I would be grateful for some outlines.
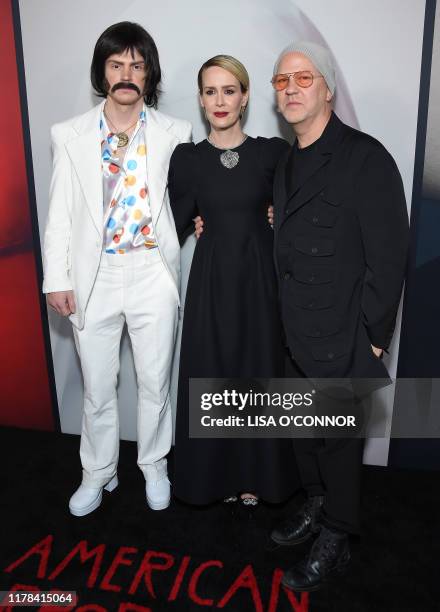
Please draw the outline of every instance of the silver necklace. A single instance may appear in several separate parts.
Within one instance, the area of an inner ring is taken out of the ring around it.
[[[221,150],[222,152],[220,156],[220,160],[223,166],[229,169],[231,169],[237,166],[239,162],[239,153],[230,149],[223,149],[214,143],[210,139],[208,135],[207,140],[209,144],[217,149]],[[245,142],[248,137],[245,133],[243,140],[234,148],[238,148],[240,146]]]

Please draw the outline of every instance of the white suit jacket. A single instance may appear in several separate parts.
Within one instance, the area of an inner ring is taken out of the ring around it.
[[[43,293],[73,290],[76,302],[76,313],[70,316],[71,322],[81,330],[84,325],[84,315],[95,280],[102,252],[104,215],[101,161],[101,138],[99,125],[102,102],[88,112],[52,127],[51,133],[53,148],[53,172],[51,184],[49,210],[44,239],[43,258],[44,276]],[[174,148],[181,142],[189,142],[191,135],[191,123],[173,118],[148,107],[146,120],[147,166],[147,180],[153,226],[159,250],[178,301],[180,280],[180,248],[169,203],[167,181],[169,161]]]

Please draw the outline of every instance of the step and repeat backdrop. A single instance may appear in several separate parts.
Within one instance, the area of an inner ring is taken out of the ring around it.
[[[85,0],[0,0],[1,53],[6,63],[7,107],[1,115],[4,146],[0,148],[0,172],[2,178],[0,256],[3,283],[1,304],[2,370],[0,424],[80,433],[82,405],[82,380],[69,322],[47,312],[41,294],[41,244],[48,208],[48,194],[51,172],[50,125],[86,111],[98,102],[91,90],[89,74],[93,47],[100,33],[112,23],[125,20],[139,22],[151,33],[158,47],[163,71],[163,91],[159,108],[169,114],[190,120],[194,126],[193,137],[196,142],[206,137],[206,126],[198,105],[196,78],[199,67],[208,58],[219,53],[233,54],[245,64],[251,77],[251,97],[244,128],[250,136],[282,136],[291,141],[292,134],[279,119],[270,82],[273,64],[280,50],[294,39],[308,39],[328,45],[336,58],[338,74],[335,110],[343,121],[377,137],[393,155],[400,169],[413,224],[409,287],[404,303],[402,332],[400,315],[394,340],[386,360],[392,376],[396,376],[399,363],[405,364],[405,376],[437,376],[413,371],[411,357],[418,334],[418,293],[430,290],[420,285],[419,268],[429,266],[431,274],[439,271],[439,227],[439,137],[439,85],[431,68],[438,60],[439,36],[435,29],[436,2],[421,0],[335,0],[330,4],[322,0],[224,0],[220,4],[212,2],[165,0],[159,3],[146,0],[94,0],[93,4]],[[128,337],[124,337],[121,353],[120,398],[121,438],[136,439],[136,383]],[[365,454],[366,463],[387,465],[390,439],[370,439]],[[375,400],[381,402],[391,424],[394,400],[394,386],[381,391]],[[182,250],[183,297],[194,244],[191,236]],[[179,344],[176,348],[172,393],[175,401]],[[431,79],[435,98],[429,117],[428,141],[426,137]],[[422,324],[436,326],[428,340],[433,342],[440,327],[435,319],[429,320]]]

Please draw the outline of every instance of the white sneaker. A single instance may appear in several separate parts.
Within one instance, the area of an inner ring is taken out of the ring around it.
[[[153,510],[162,510],[168,507],[170,503],[170,482],[166,476],[157,481],[151,480],[146,480],[146,497],[148,506]]]
[[[114,490],[118,485],[118,478],[116,474],[104,487],[94,488],[81,484],[80,486],[72,496],[69,503],[69,509],[72,515],[77,516],[85,516],[98,508],[102,500],[102,490],[104,489],[110,492]]]

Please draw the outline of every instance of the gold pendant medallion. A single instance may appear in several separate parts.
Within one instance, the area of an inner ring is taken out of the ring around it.
[[[128,143],[129,142],[129,138],[127,134],[124,132],[120,132],[116,134],[118,141],[117,148],[121,148],[125,147]]]

